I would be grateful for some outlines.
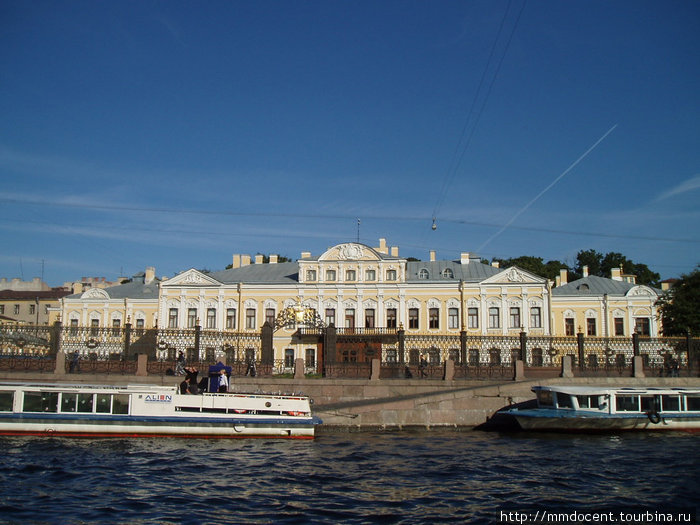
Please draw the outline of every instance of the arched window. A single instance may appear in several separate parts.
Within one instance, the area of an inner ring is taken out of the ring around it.
[[[445,268],[442,273],[443,277],[446,278],[450,279],[454,278],[454,274],[451,268]]]
[[[422,269],[419,271],[418,278],[421,279],[429,279],[429,273],[427,269]]]

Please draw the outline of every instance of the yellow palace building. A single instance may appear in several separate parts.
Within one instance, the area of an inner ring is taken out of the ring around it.
[[[313,339],[303,339],[284,318],[295,309],[313,313],[312,323],[320,327],[335,326],[339,332],[371,335],[402,330],[407,335],[436,336],[517,336],[522,332],[529,335],[558,336],[574,335],[581,329],[586,336],[630,336],[635,329],[643,335],[657,336],[660,330],[655,302],[661,291],[615,278],[587,277],[569,284],[563,274],[559,285],[516,267],[504,268],[486,264],[472,254],[463,252],[458,260],[438,260],[432,251],[427,261],[411,261],[400,256],[398,247],[389,247],[382,238],[375,248],[355,241],[336,244],[318,256],[304,251],[296,262],[280,262],[274,254],[265,263],[263,256],[234,255],[230,269],[206,273],[191,269],[168,279],[157,279],[152,268],[121,285],[64,297],[59,311],[63,325],[117,328],[129,323],[136,328],[167,330],[199,329],[204,333],[260,334],[266,322],[271,330],[274,359],[289,361],[300,358],[311,364],[321,358],[321,350]],[[233,352],[236,359],[259,358],[260,347],[237,346],[229,341],[206,349],[216,357]],[[373,354],[371,344],[355,346],[355,359],[362,362]]]

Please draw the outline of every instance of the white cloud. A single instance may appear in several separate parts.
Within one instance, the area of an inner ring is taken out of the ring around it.
[[[691,178],[659,195],[655,200],[657,201],[666,199],[676,195],[699,189],[700,189],[700,173]]]

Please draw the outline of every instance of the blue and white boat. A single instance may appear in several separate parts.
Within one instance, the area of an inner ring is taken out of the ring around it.
[[[30,383],[0,383],[0,435],[44,435],[74,437],[141,437],[170,436],[216,438],[262,437],[313,439],[316,426],[322,421],[311,414],[309,397],[302,395],[224,393],[180,394],[177,387],[140,385],[134,386],[106,386]]]
[[[625,387],[621,388],[586,386],[536,386],[531,389],[536,394],[537,408],[515,408],[502,412],[515,418],[523,430],[575,432],[584,431],[594,432],[628,430],[647,431],[674,430],[700,430],[700,389],[688,388]]]

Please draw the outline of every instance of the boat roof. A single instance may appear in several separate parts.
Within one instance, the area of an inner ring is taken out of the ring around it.
[[[56,389],[97,390],[111,390],[145,391],[161,390],[172,391],[177,387],[170,385],[134,384],[120,385],[101,385],[77,383],[22,382],[18,381],[0,381],[0,388],[4,387],[8,387]]]
[[[551,391],[565,393],[573,395],[596,395],[613,393],[620,394],[657,394],[680,393],[700,393],[700,389],[696,388],[674,387],[670,386],[666,387],[657,387],[653,386],[645,387],[617,387],[606,385],[539,385],[532,388],[532,392],[543,391]]]

